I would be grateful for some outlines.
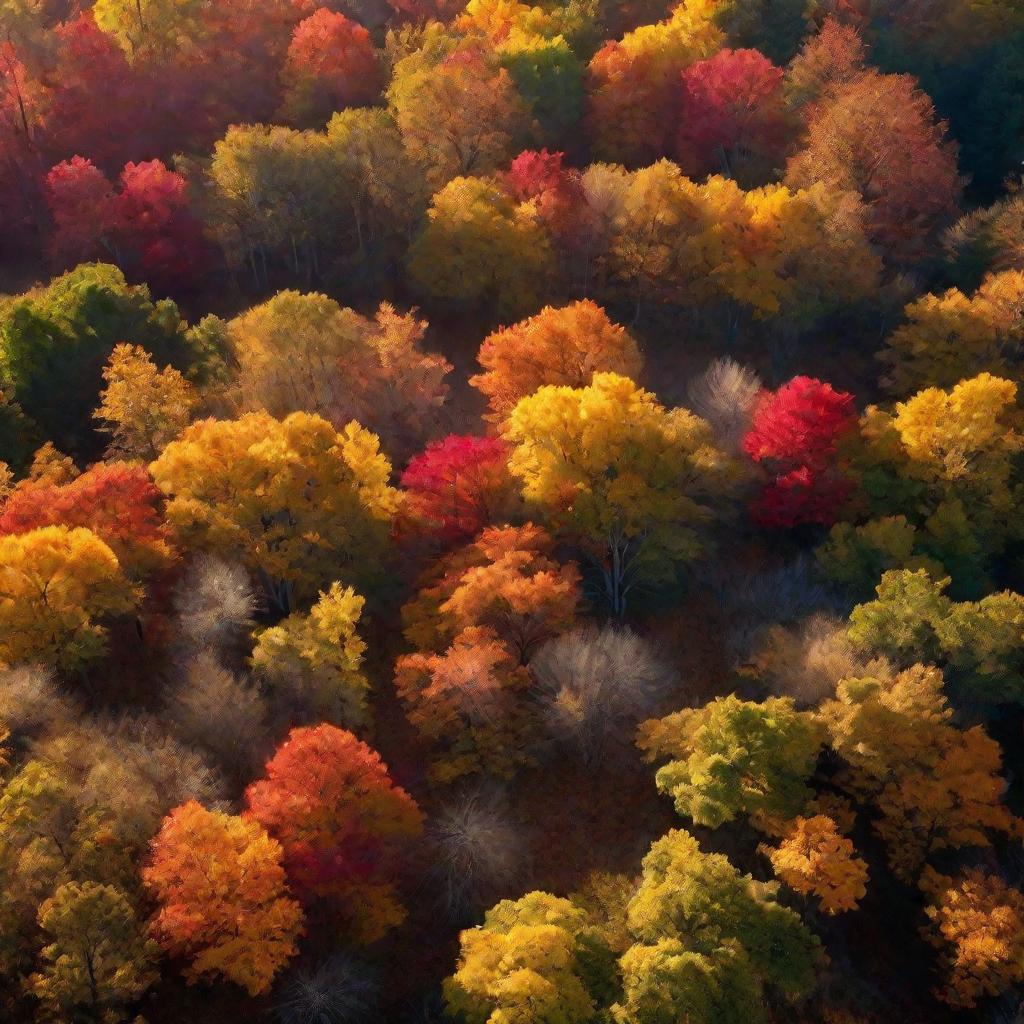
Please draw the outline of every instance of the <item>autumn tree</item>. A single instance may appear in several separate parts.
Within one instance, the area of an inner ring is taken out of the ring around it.
[[[455,179],[473,175],[487,175],[505,163],[529,141],[532,126],[526,105],[518,93],[508,72],[503,68],[492,69],[479,51],[469,48],[454,51],[436,63],[422,61],[398,62],[387,95],[409,156],[423,169],[428,182],[436,191]]]
[[[536,309],[549,286],[553,263],[550,241],[532,202],[515,203],[495,180],[477,177],[455,177],[433,196],[424,227],[408,252],[408,270],[414,285],[435,298],[474,305],[491,304],[501,316],[515,316]]]
[[[42,950],[43,968],[30,979],[31,992],[53,1013],[72,1015],[83,1011],[94,1018],[118,1019],[124,1007],[139,998],[157,979],[154,963],[157,951],[156,943],[147,939],[133,907],[125,894],[112,886],[88,882],[80,884],[72,882],[61,886],[39,908],[38,923],[49,940]]]
[[[775,902],[773,886],[740,874],[723,854],[703,854],[695,838],[683,830],[674,830],[655,842],[644,859],[641,883],[628,906],[627,923],[635,942],[622,957],[623,999],[614,1016],[624,1024],[678,1019],[680,1014],[735,1024],[767,1020],[764,1006],[765,988],[775,989],[791,1000],[810,990],[821,957],[820,944],[792,910]]]
[[[835,699],[820,706],[821,719],[829,732],[833,747],[849,766],[842,783],[856,799],[872,804],[880,814],[873,827],[886,844],[890,868],[904,881],[914,881],[927,857],[938,850],[989,845],[991,834],[1013,832],[1016,822],[1001,800],[1005,784],[1000,775],[1001,750],[979,725],[962,731],[952,725],[939,669],[917,665],[897,674],[880,670],[877,676],[845,679],[838,686]]]
[[[857,649],[887,658],[901,668],[917,662],[939,662],[945,667],[953,692],[962,699],[982,705],[1024,701],[1024,669],[1018,651],[1020,633],[1024,625],[1024,596],[1008,591],[991,594],[976,602],[953,602],[945,593],[950,579],[934,577],[924,569],[886,571],[877,586],[875,599],[856,606],[851,614],[848,635]]]
[[[368,32],[363,26],[326,7],[321,7],[294,27],[282,74],[285,85],[283,113],[286,120],[301,127],[322,127],[334,112],[343,108],[372,105],[379,95],[382,83],[381,66]]]
[[[564,634],[545,643],[531,660],[530,667],[543,720],[553,739],[578,754],[590,769],[615,756],[616,744],[629,743],[638,723],[657,710],[676,678],[652,644],[631,630],[608,625],[600,629],[592,625]]]
[[[307,900],[327,899],[357,941],[372,942],[403,920],[405,913],[397,897],[395,877],[408,843],[421,832],[422,816],[413,798],[393,783],[379,755],[349,733],[326,724],[313,728],[295,728],[266,765],[266,777],[250,785],[245,793],[248,812],[281,842],[290,879]]]
[[[559,563],[554,556],[554,539],[541,528],[529,523],[519,527],[486,527],[473,542],[445,557],[436,568],[433,580],[423,587],[416,598],[403,608],[406,638],[417,647],[441,650],[460,632],[469,627],[491,628],[519,663],[526,663],[539,644],[571,625],[580,597],[578,571],[573,563]]]
[[[54,28],[51,41],[52,52],[50,73],[46,75],[47,89],[39,99],[40,133],[55,161],[77,155],[92,161],[105,172],[114,173],[140,151],[150,155],[161,148],[154,125],[145,116],[158,99],[152,78],[142,72],[142,66],[131,66],[117,42],[99,26],[93,10],[83,10],[75,17],[70,17]],[[104,103],[96,103],[96,96],[103,96]]]
[[[507,1019],[535,1022],[557,1020],[566,1024],[582,1024],[593,1019],[597,1006],[587,984],[585,965],[589,952],[587,916],[568,900],[536,890],[516,900],[503,900],[487,912],[482,926],[461,932],[459,959],[455,973],[443,983],[447,1009],[472,1024],[494,1024]]]
[[[927,556],[952,576],[957,596],[970,596],[990,590],[994,561],[1016,536],[1016,510],[1020,495],[1015,459],[1021,442],[1015,403],[1017,388],[1012,381],[982,373],[945,390],[929,387],[887,411],[869,406],[861,420],[859,441],[851,446],[848,458],[865,500],[868,521],[901,513],[916,531],[914,554]]]
[[[115,228],[121,264],[130,276],[179,292],[184,286],[197,284],[208,263],[208,255],[201,224],[192,207],[185,175],[169,168],[160,160],[128,162],[119,175],[119,189],[115,201]]]
[[[793,59],[786,70],[784,87],[786,100],[789,106],[796,108],[822,100],[835,88],[843,86],[857,78],[864,70],[866,62],[865,44],[856,27],[844,23],[833,15],[826,18],[818,32],[808,37],[801,50]]]
[[[468,923],[479,919],[480,910],[495,899],[500,892],[521,879],[527,859],[524,837],[506,802],[489,789],[482,787],[456,795],[431,816],[425,839],[431,852],[430,879],[437,884],[439,906],[448,919]]]
[[[66,483],[23,481],[0,507],[0,537],[51,527],[86,528],[111,548],[124,572],[137,578],[169,566],[176,558],[162,514],[162,497],[143,467],[127,463],[112,462],[98,464]]]
[[[0,659],[10,664],[34,659],[70,670],[79,669],[105,652],[105,618],[132,610],[138,597],[111,548],[90,530],[82,527],[48,526],[0,538]]]
[[[442,357],[424,351],[422,342],[428,325],[413,313],[399,314],[390,304],[382,304],[371,320],[319,293],[283,291],[229,321],[227,331],[228,345],[237,369],[232,397],[241,412],[264,410],[279,418],[296,411],[320,414],[341,431],[353,418],[379,434],[389,451],[401,458],[428,436],[449,390],[445,379],[452,365]]]
[[[128,339],[148,351],[158,364],[171,365],[182,372],[198,366],[197,351],[175,304],[165,299],[154,303],[146,286],[129,286],[120,270],[107,264],[84,264],[40,288],[6,303],[0,311],[0,362],[5,385],[9,385],[9,394],[60,450],[87,456],[97,453],[97,443],[89,425],[103,381],[103,369],[115,346]]]
[[[401,132],[390,109],[369,107],[345,109],[334,114],[327,127],[327,142],[335,173],[333,188],[336,195],[340,196],[351,217],[349,239],[358,254],[390,256],[395,249],[402,248],[426,209],[431,192],[421,169],[405,150]]]
[[[825,913],[831,915],[855,909],[865,893],[868,871],[866,862],[855,855],[853,843],[843,835],[832,818],[821,814],[808,817],[799,816],[789,823],[779,846],[768,851],[773,869],[778,877],[797,893],[814,896]]]
[[[698,175],[719,171],[748,180],[762,180],[782,154],[787,134],[782,98],[783,71],[757,50],[747,49],[735,50],[723,49],[707,59],[694,63],[682,71],[676,150],[679,164],[686,173]]]
[[[701,374],[688,381],[687,397],[690,408],[710,425],[719,446],[726,452],[739,454],[743,439],[749,431],[754,410],[763,389],[761,379],[752,371],[729,357],[713,360]]]
[[[223,665],[213,650],[188,653],[177,667],[175,682],[165,692],[165,715],[175,734],[184,742],[206,752],[233,778],[247,780],[262,764],[268,752],[268,702],[251,680],[230,670]]]
[[[110,451],[130,459],[153,460],[187,426],[197,402],[194,386],[170,365],[159,370],[149,354],[138,345],[118,344],[113,350],[103,372],[106,388],[99,393],[100,403],[93,416],[101,423],[99,429],[111,436]]]
[[[635,167],[646,165],[666,155],[671,147],[672,128],[677,122],[678,84],[680,72],[688,65],[711,56],[723,43],[724,37],[713,21],[714,5],[703,0],[687,0],[678,4],[667,19],[656,24],[644,24],[617,40],[610,40],[593,56],[588,67],[586,124],[597,155],[600,159]]]
[[[550,38],[529,36],[511,39],[499,49],[499,61],[508,72],[517,91],[537,123],[537,134],[542,140],[557,143],[576,131],[583,112],[584,96],[584,65],[567,40],[561,36]]]
[[[528,744],[531,719],[528,697],[531,676],[488,626],[468,626],[457,634],[449,646],[437,654],[425,652],[402,655],[395,664],[395,688],[411,723],[434,748],[429,774],[436,782],[450,782],[467,774],[482,773],[509,779],[520,765],[534,763]]]
[[[547,306],[534,316],[488,335],[481,344],[478,360],[483,372],[470,378],[470,383],[487,397],[490,408],[489,419],[499,424],[508,417],[519,400],[532,394],[544,385],[562,385],[575,388],[589,386],[596,372],[610,372],[634,379],[642,368],[642,359],[636,342],[626,329],[611,322],[603,309],[591,300],[584,300],[559,308]]]
[[[236,420],[204,420],[190,426],[149,468],[157,485],[169,496],[166,518],[186,546],[237,556],[259,574],[269,598],[285,611],[339,577],[361,582],[375,575],[386,544],[388,528],[397,506],[398,494],[389,486],[390,464],[380,452],[377,438],[353,421],[340,433],[319,416],[296,412],[280,421],[265,413],[250,413]]]
[[[767,481],[755,505],[754,516],[765,525],[786,527],[808,522],[829,524],[837,518],[841,505],[853,489],[853,482],[837,465],[837,444],[855,425],[855,412],[852,394],[836,391],[828,384],[810,377],[796,377],[774,393],[764,392],[754,408],[750,429],[743,439],[743,448],[754,461],[763,465],[774,478]]]
[[[728,459],[713,446],[709,425],[685,409],[668,410],[628,379],[612,373],[597,373],[587,388],[547,385],[518,403],[504,427],[504,436],[513,446],[510,469],[522,482],[524,498],[543,509],[558,530],[576,539],[594,560],[601,578],[600,590],[614,613],[621,616],[629,596],[640,585],[670,578],[676,564],[697,558],[703,546],[697,529],[711,516],[707,499],[726,490],[729,476]]]
[[[896,395],[907,395],[925,386],[951,387],[983,370],[997,376],[1013,376],[1021,356],[1021,347],[1024,342],[1024,270],[1010,270],[988,276],[976,292],[969,297],[955,287],[940,295],[926,295],[909,304],[904,311],[906,321],[890,335],[879,357],[888,369],[883,382]]]
[[[170,955],[188,959],[186,975],[191,982],[219,974],[245,988],[253,997],[268,990],[275,975],[295,953],[304,918],[300,906],[288,895],[280,843],[269,837],[257,821],[206,809],[192,800],[170,812],[153,841],[151,861],[143,870],[142,879],[159,906],[151,924],[151,934]]]
[[[818,180],[834,191],[859,191],[868,207],[868,236],[901,264],[920,259],[931,233],[956,211],[962,183],[958,175],[956,146],[945,139],[945,123],[936,123],[933,105],[910,75],[884,75],[870,70],[831,91],[822,102],[810,111],[803,147],[788,162],[786,180],[789,185],[807,186]]]
[[[109,258],[118,261],[116,230],[117,225],[114,190],[107,176],[89,160],[76,156],[51,168],[45,178],[45,200],[54,227],[50,240],[50,256],[59,269],[92,259]]]
[[[367,697],[370,685],[361,668],[366,645],[355,630],[365,602],[351,587],[344,588],[335,581],[306,614],[294,612],[279,624],[259,633],[252,655],[252,667],[270,686],[272,700],[280,716],[289,722],[322,721],[350,728],[364,726],[368,719]]]
[[[240,564],[225,561],[208,553],[201,553],[191,560],[176,587],[172,599],[179,639],[186,652],[190,654],[206,651],[218,656],[235,653],[242,645],[248,646],[258,605],[257,596],[248,573]]]
[[[436,536],[445,543],[469,540],[488,525],[507,519],[515,509],[517,497],[516,487],[508,468],[508,446],[500,438],[450,434],[442,440],[429,443],[425,450],[410,460],[401,478],[401,484],[406,494],[405,512],[411,518],[414,530]]]
[[[811,716],[796,710],[790,698],[768,698],[760,703],[746,702],[733,695],[717,699],[699,709],[685,710],[642,724],[637,742],[649,761],[670,760],[657,771],[656,780],[659,790],[673,796],[677,812],[699,824],[716,827],[744,814],[766,829],[803,811],[813,794],[807,783],[814,770],[825,738]]]
[[[937,989],[938,998],[954,1007],[973,1008],[985,997],[999,996],[1022,980],[1022,938],[1024,934],[1024,894],[997,876],[972,867],[955,877],[947,877],[929,869],[922,880],[922,887],[930,899],[926,911],[930,924],[924,931],[926,939],[940,951],[944,976]]]

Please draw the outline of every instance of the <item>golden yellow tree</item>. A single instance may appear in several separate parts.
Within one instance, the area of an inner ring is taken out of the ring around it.
[[[889,338],[880,358],[887,368],[884,384],[896,395],[906,395],[923,386],[950,387],[982,370],[998,376],[1008,376],[1011,367],[1019,360],[1024,339],[1024,271],[1008,270],[988,277],[971,297],[953,287],[941,295],[928,294],[909,304],[904,311],[906,320]]]
[[[114,349],[103,372],[106,387],[100,394],[101,403],[93,415],[101,424],[99,429],[111,435],[110,450],[126,458],[150,461],[188,425],[197,401],[194,387],[173,366],[158,370],[149,354],[138,345],[119,344]]]
[[[308,614],[295,612],[277,625],[260,633],[252,655],[253,668],[273,687],[275,703],[289,705],[291,724],[302,724],[299,720],[324,721],[349,728],[365,725],[368,717],[367,700],[369,684],[361,668],[366,645],[355,630],[365,602],[351,587],[344,588],[335,581],[327,592],[322,592]]]
[[[962,731],[948,722],[952,713],[946,702],[940,670],[918,665],[896,675],[881,671],[874,677],[844,679],[837,688],[835,699],[822,705],[819,714],[831,736],[833,747],[849,766],[839,780],[857,800],[874,805],[880,815],[873,828],[886,844],[890,866],[900,879],[914,881],[927,857],[938,850],[990,845],[992,833],[1014,833],[1020,826],[1001,799],[1006,784],[1001,776],[1001,749],[979,725]]]
[[[0,538],[0,660],[12,664],[32,659],[71,670],[80,668],[104,652],[106,631],[101,621],[107,616],[128,613],[135,605],[138,595],[109,546],[89,529],[51,526]]]
[[[545,386],[516,405],[502,431],[512,446],[510,470],[522,482],[523,497],[543,509],[557,529],[575,538],[594,558],[602,578],[603,594],[615,614],[622,615],[629,594],[643,581],[663,580],[674,572],[676,564],[699,556],[702,545],[698,530],[712,515],[706,500],[727,490],[731,463],[713,444],[710,425],[683,408],[668,410],[630,380],[613,373],[597,373],[588,387]]]
[[[925,938],[940,950],[946,977],[936,992],[942,1000],[956,1007],[972,1008],[985,996],[999,996],[1024,979],[1024,894],[997,876],[970,868],[954,879],[928,869],[920,884],[931,900],[926,910],[932,926],[924,930]]]
[[[380,573],[390,522],[398,507],[399,495],[388,483],[392,466],[379,449],[378,438],[353,421],[340,432],[320,416],[296,412],[280,421],[266,413],[250,413],[236,420],[203,420],[192,425],[149,467],[156,483],[169,497],[166,517],[186,546],[229,553],[246,561],[261,576],[269,598],[284,610],[290,610],[294,600],[314,599],[319,589],[336,579],[371,580]]]
[[[493,302],[502,316],[516,316],[539,306],[541,297],[550,285],[554,267],[550,241],[533,202],[515,203],[494,179],[475,177],[455,177],[433,196],[424,227],[407,254],[409,271],[416,286],[436,298],[469,303]]]
[[[798,817],[791,823],[780,845],[768,854],[777,876],[799,894],[815,896],[824,912],[831,915],[854,909],[865,894],[868,875],[867,862],[855,856],[853,843],[841,833],[835,821],[828,816],[819,814],[808,818]]]

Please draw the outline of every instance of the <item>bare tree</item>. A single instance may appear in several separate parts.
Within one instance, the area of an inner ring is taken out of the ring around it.
[[[594,765],[605,756],[610,741],[620,740],[631,746],[634,724],[654,713],[675,682],[675,673],[655,654],[648,642],[629,629],[607,625],[602,628],[588,626],[552,640],[539,650],[530,665],[543,715],[552,736],[576,749],[587,765]]]
[[[456,924],[468,923],[500,894],[501,887],[513,888],[524,875],[525,844],[522,831],[509,820],[507,806],[499,791],[486,788],[469,791],[440,809],[428,827],[428,842],[433,855],[429,881],[436,890],[443,913]]]
[[[720,604],[727,626],[724,642],[734,663],[743,664],[760,642],[765,629],[776,624],[794,624],[817,612],[835,612],[841,609],[835,593],[817,574],[811,559],[801,556],[782,566],[758,572],[713,572],[704,578]]]
[[[728,451],[739,451],[743,437],[749,427],[756,400],[763,384],[753,371],[727,357],[714,360],[703,373],[690,380],[687,391],[690,409],[710,424],[720,445]]]
[[[196,743],[210,752],[221,765],[243,777],[263,762],[267,753],[266,703],[255,687],[222,666],[214,654],[207,651],[194,654],[184,666],[183,678],[167,697],[168,715],[178,734],[189,743]]]
[[[62,691],[55,681],[53,669],[38,665],[24,664],[0,670],[0,723],[16,737],[36,738],[46,733],[60,729],[82,717],[82,708],[74,697]]]
[[[224,653],[251,632],[257,605],[255,593],[248,575],[242,567],[223,561],[215,556],[204,554],[194,560],[175,591],[174,606],[179,622],[179,632],[188,651],[213,650]]]
[[[775,626],[766,630],[759,645],[751,656],[750,667],[774,694],[792,697],[799,705],[812,706],[833,695],[837,684],[844,679],[858,676],[890,674],[890,667],[884,658],[869,660],[859,656],[847,637],[847,625],[842,619],[826,613],[816,613],[793,627]]]
[[[365,1024],[377,1020],[378,986],[377,977],[371,968],[347,954],[335,954],[312,969],[294,971],[283,987],[281,1000],[275,1008],[280,1024]]]

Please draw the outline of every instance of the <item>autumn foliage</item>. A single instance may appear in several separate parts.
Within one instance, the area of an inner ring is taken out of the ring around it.
[[[416,527],[449,542],[468,539],[512,509],[515,499],[515,488],[508,469],[508,447],[500,438],[450,435],[442,440],[430,443],[424,451],[411,459],[400,480],[408,496],[406,508]]]
[[[744,162],[752,161],[768,169],[779,156],[786,140],[786,123],[783,107],[783,71],[756,50],[723,50],[708,59],[694,63],[682,72],[679,129],[676,142],[679,165],[689,174],[699,175],[717,171],[742,172]]]
[[[755,516],[767,526],[790,527],[802,523],[832,523],[838,515],[842,504],[853,488],[853,482],[836,466],[838,441],[854,426],[853,395],[833,390],[829,384],[807,377],[796,377],[773,394],[765,392],[755,407],[750,429],[743,441],[744,450],[756,462],[764,465],[773,476],[765,485],[755,507]]]
[[[302,929],[303,914],[298,904],[288,896],[280,846],[257,822],[207,809],[193,801],[178,807],[166,818],[154,840],[152,858],[142,875],[145,883],[159,906],[152,923],[152,934],[170,954],[188,958],[187,974],[193,980],[219,974],[244,987],[253,996],[267,990],[276,974],[297,950],[296,941]]]
[[[394,879],[407,844],[420,833],[423,818],[412,798],[392,781],[378,754],[347,732],[328,725],[294,729],[266,766],[266,778],[253,783],[245,792],[248,812],[281,843],[289,877],[305,900],[327,899],[354,938],[370,943],[401,922],[405,913],[397,897]]]

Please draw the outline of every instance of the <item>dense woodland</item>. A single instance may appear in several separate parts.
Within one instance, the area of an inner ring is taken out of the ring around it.
[[[546,0],[30,0],[0,0],[0,1020],[14,1024],[940,1024],[1024,1022],[1024,397],[1024,5],[1018,0]]]

